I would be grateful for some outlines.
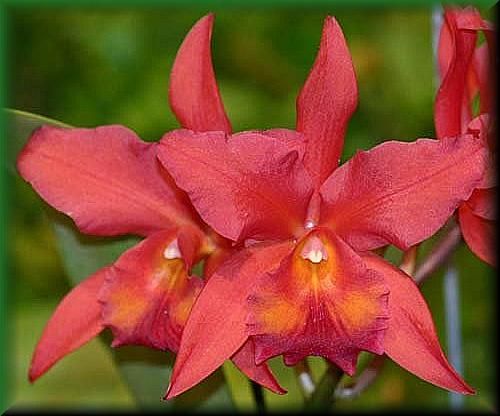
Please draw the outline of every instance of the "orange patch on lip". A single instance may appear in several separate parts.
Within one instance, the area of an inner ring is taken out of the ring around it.
[[[162,298],[167,298],[171,299],[171,306],[168,310],[169,318],[180,326],[183,326],[191,309],[196,293],[190,293],[189,286],[189,278],[186,272],[184,263],[182,259],[171,259],[159,258],[156,266],[152,268],[151,274],[148,278],[149,282],[142,288],[130,285],[118,287],[114,291],[110,293],[108,302],[115,305],[120,305],[114,309],[113,318],[113,324],[125,329],[135,327],[149,311],[148,310],[157,299]]]
[[[172,308],[170,312],[170,316],[179,326],[184,327],[195,300],[200,290],[192,290],[190,291],[184,291],[177,299],[177,301]],[[193,277],[196,279],[198,277]]]
[[[260,296],[254,303],[253,308],[256,320],[258,324],[259,332],[274,333],[290,333],[299,331],[305,327],[312,309],[317,309],[324,299],[324,295],[334,288],[336,256],[334,248],[330,242],[318,232],[313,232],[301,241],[294,250],[291,256],[291,265],[289,277],[280,288],[276,288],[265,295]]]
[[[334,306],[328,304],[329,312],[332,316],[340,310],[343,310],[343,318],[350,328],[362,328],[367,326],[375,320],[379,312],[379,305],[376,299],[369,298],[364,293],[357,291],[353,291],[351,292],[346,292],[343,296],[339,298]]]
[[[159,289],[164,291],[167,293],[177,290],[182,290],[182,287],[185,286],[186,273],[184,261],[181,259],[164,259],[162,258],[157,266],[153,270],[151,278],[151,290]]]
[[[289,332],[294,330],[301,325],[305,323],[305,315],[300,309],[300,305],[294,304],[284,299],[274,299],[274,301],[266,305],[265,304],[259,305],[258,310],[259,319],[266,331],[273,332]]]
[[[293,254],[292,269],[294,284],[300,292],[312,292],[316,298],[323,291],[332,289],[337,275],[336,270],[336,254],[333,245],[319,232],[314,232],[300,242]]]
[[[130,328],[135,326],[137,322],[137,317],[140,317],[146,311],[148,302],[144,297],[138,297],[133,291],[128,288],[124,288],[123,290],[115,291],[110,294],[108,301],[111,304],[120,306],[114,309],[113,318],[113,324],[122,328]]]

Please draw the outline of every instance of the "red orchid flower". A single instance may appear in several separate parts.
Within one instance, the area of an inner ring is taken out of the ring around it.
[[[178,350],[182,331],[193,303],[209,276],[230,252],[229,241],[218,235],[202,222],[189,201],[157,159],[160,144],[143,142],[130,130],[121,126],[107,126],[94,129],[69,129],[44,126],[34,132],[18,159],[18,170],[46,202],[72,218],[81,232],[97,236],[138,235],[145,239],[124,253],[115,263],[98,271],[73,289],[62,301],[49,321],[35,350],[29,373],[30,381],[36,380],[59,360],[97,335],[105,328],[110,328],[114,336],[113,346],[136,344],[174,352]],[[169,96],[174,112],[183,127],[203,131],[209,124],[230,134],[230,129],[215,83],[210,61],[185,58],[190,56],[210,58],[209,50],[213,17],[208,15],[198,23],[186,38],[174,65]],[[255,365],[253,342],[249,342],[233,356],[234,363],[250,378],[276,392],[283,392],[266,365]],[[205,278],[190,275],[191,266],[201,259],[205,260]],[[194,111],[201,101],[205,103],[204,111]]]
[[[352,376],[360,350],[387,355],[407,370],[436,385],[465,394],[473,392],[448,363],[440,346],[429,310],[413,279],[370,251],[390,243],[404,250],[430,237],[442,226],[462,201],[467,200],[483,176],[485,149],[471,134],[441,140],[421,139],[413,143],[391,141],[357,154],[345,164],[338,166],[347,124],[357,104],[357,86],[351,58],[340,27],[333,17],[326,18],[317,59],[297,101],[297,130],[253,131],[231,134],[226,131],[197,132],[181,130],[165,134],[160,143],[159,158],[181,189],[185,190],[201,217],[222,236],[245,246],[236,252],[217,269],[198,296],[184,330],[167,397],[179,395],[209,375],[251,339],[255,346],[257,365],[274,356],[283,355],[285,364],[292,365],[308,355],[324,356]],[[210,60],[205,56],[194,56],[190,59]]]
[[[496,218],[493,199],[496,192],[493,167],[494,139],[492,118],[493,86],[492,66],[494,62],[493,28],[491,24],[483,19],[475,8],[469,7],[464,9],[456,8],[447,8],[444,15],[444,22],[441,30],[438,51],[440,73],[442,82],[437,94],[435,104],[435,123],[438,139],[466,133],[475,135],[480,143],[489,151],[488,168],[483,179],[478,185],[468,200],[459,206],[458,211],[459,222],[464,239],[472,251],[481,259],[491,265],[495,264],[493,241]],[[479,30],[484,32],[486,41],[479,46],[477,44]],[[479,97],[479,114],[475,117],[473,104],[476,97]]]

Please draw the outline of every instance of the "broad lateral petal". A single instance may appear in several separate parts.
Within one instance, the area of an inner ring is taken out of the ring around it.
[[[276,268],[283,257],[291,250],[293,244],[289,242],[272,245],[259,244],[243,250],[231,256],[210,278],[194,304],[182,336],[180,348],[178,352],[166,398],[170,399],[184,392],[208,376],[239,350],[248,339],[247,328],[245,322],[248,311],[246,299],[255,280],[261,274]]]
[[[497,264],[494,247],[495,237],[495,231],[496,225],[494,221],[486,219],[474,214],[468,203],[463,203],[459,209],[459,222],[463,237],[472,252],[485,262],[493,266]]]
[[[334,172],[321,188],[321,195],[323,199],[320,223],[331,227],[346,241],[357,250],[370,250],[388,244],[393,244],[399,248],[405,250],[431,236],[444,224],[461,202],[468,199],[481,179],[486,165],[487,152],[483,145],[471,135],[465,135],[457,138],[447,138],[440,140],[422,139],[409,143],[388,141],[368,151],[359,152],[349,161]]]
[[[89,234],[102,235],[136,234],[145,236],[155,231],[193,222],[193,212],[185,195],[177,188],[163,167],[156,158],[157,144],[149,144],[142,141],[129,129],[119,126],[107,126],[90,129],[77,128],[69,129],[44,126],[34,132],[18,159],[18,169],[22,177],[31,184],[44,200],[73,219],[81,231]]]
[[[418,288],[410,277],[383,259],[373,254],[362,255],[367,266],[383,275],[389,288],[389,306],[390,318],[384,341],[385,353],[398,364],[410,372],[426,381],[443,388],[464,394],[471,394],[475,392],[462,379],[451,366],[448,362],[440,346],[430,311]]]
[[[209,131],[223,131],[231,134],[231,126],[224,109],[222,101],[217,85],[213,68],[210,48],[214,16],[209,14],[198,21],[189,32],[178,51],[171,73],[169,91],[169,100],[172,110],[183,127],[189,129],[202,132]]]
[[[124,253],[110,268],[102,291],[99,296],[103,306],[103,323],[112,330],[114,337],[112,346],[131,345],[143,345],[164,350],[178,351],[183,329],[192,306],[203,285],[203,281],[196,276],[189,276],[178,238],[179,233],[174,231],[162,231],[152,235]]]
[[[47,371],[62,358],[80,347],[99,334],[104,328],[101,317],[101,306],[98,301],[98,293],[104,282],[108,269],[104,268],[89,277],[73,289],[60,303],[45,327],[42,335],[34,351],[29,371],[29,379],[32,383]]]
[[[258,365],[255,362],[255,348],[253,340],[249,338],[232,358],[233,363],[249,378],[277,394],[283,394],[287,391],[281,387],[272,373],[268,365],[265,363]]]
[[[358,95],[357,84],[352,61],[346,42],[341,29],[335,18],[328,16],[325,21],[319,51],[310,74],[303,87],[297,99],[297,130],[304,134],[306,142],[305,166],[313,178],[314,186],[318,189],[321,184],[338,165],[343,148],[344,138],[348,122],[357,105]]]
[[[457,28],[457,11],[449,9],[445,12],[445,19],[452,37],[454,46],[452,56],[440,87],[436,96],[434,113],[436,133],[438,138],[455,136],[465,131],[465,127],[470,120],[470,104],[466,84],[467,78],[470,73],[472,67],[471,65],[477,38],[477,33],[469,31],[459,31]],[[443,31],[443,36],[447,31]],[[447,66],[441,65],[442,68]]]
[[[387,289],[381,276],[376,272],[367,269],[362,260],[347,244],[326,229],[316,229],[299,241],[296,247],[275,272],[264,274],[254,285],[249,301],[251,307],[248,319],[249,329],[255,343],[257,364],[283,353],[285,364],[293,365],[308,355],[323,356],[336,364],[351,376],[354,372],[359,351],[366,350],[379,354],[383,354],[383,339],[387,318]]]
[[[162,137],[159,158],[173,176],[178,186],[187,192],[199,214],[212,228],[225,237],[235,241],[251,238],[258,240],[290,238],[302,228],[312,188],[309,177],[302,165],[296,145],[289,146],[287,140],[273,140],[268,136],[254,132],[243,133],[228,137],[223,132],[213,132],[198,134],[185,130],[177,130]]]

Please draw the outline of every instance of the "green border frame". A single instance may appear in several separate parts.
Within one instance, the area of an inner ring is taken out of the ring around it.
[[[3,161],[0,170],[0,410],[2,414],[7,407],[10,390],[7,376],[10,372],[10,368],[7,358],[10,352],[8,342],[10,330],[10,322],[7,318],[9,311],[8,296],[8,282],[7,239],[8,210],[9,202],[6,170]],[[7,60],[7,43],[6,38],[8,30],[6,12],[3,1],[0,0],[0,108],[4,108],[6,103],[7,89],[7,70],[5,64]],[[0,153],[1,157],[5,157],[6,151],[4,112],[0,110]]]
[[[382,6],[416,6],[429,5],[437,3],[463,5],[489,6],[495,4],[496,0],[448,1],[439,2],[434,0],[141,0],[40,0],[0,0],[0,6],[31,7],[35,6],[40,7],[80,7],[97,6],[112,7],[135,6],[140,7],[163,6],[181,6],[208,5],[216,7],[224,6],[225,7],[241,6],[262,7],[293,7],[297,6],[312,7],[333,5],[338,6],[373,6],[377,7]]]
[[[260,8],[273,7],[318,7],[331,5],[356,7],[405,6],[429,6],[440,2],[432,0],[245,0],[118,0],[0,0],[0,110],[5,107],[8,94],[9,76],[6,63],[8,59],[9,8],[24,8],[35,7],[39,8],[100,7],[139,7],[199,6],[226,7],[256,7]],[[10,366],[8,358],[10,350],[9,345],[10,324],[7,318],[9,311],[9,283],[8,279],[9,269],[7,254],[7,232],[9,205],[9,190],[6,170],[3,163],[0,170],[0,320],[0,412],[4,412],[9,406],[10,387],[8,378]],[[3,111],[0,111],[0,156],[5,158],[6,150],[6,129]],[[471,1],[441,2],[447,4],[472,5],[486,7],[495,5],[498,0],[473,0]]]

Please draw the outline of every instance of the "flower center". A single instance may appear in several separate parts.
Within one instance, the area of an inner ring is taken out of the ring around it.
[[[306,242],[300,253],[303,259],[309,260],[311,262],[315,264],[328,260],[328,254],[326,248],[324,244],[320,238],[316,236],[311,236]]]
[[[310,291],[310,295],[318,296],[320,292],[330,289],[335,284],[336,276],[336,261],[335,248],[325,233],[319,229],[315,229],[308,234],[303,240],[298,243],[293,256],[293,274],[295,283],[301,291]]]
[[[178,241],[176,237],[173,241],[168,244],[163,253],[163,257],[168,260],[177,259],[183,258],[182,257],[178,244]]]

